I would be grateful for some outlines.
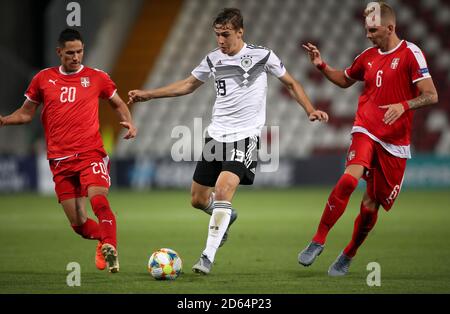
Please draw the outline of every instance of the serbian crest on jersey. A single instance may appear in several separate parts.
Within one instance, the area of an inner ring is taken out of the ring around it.
[[[400,58],[394,58],[391,63],[391,69],[396,69],[399,63]]]
[[[348,155],[348,161],[350,161],[355,158],[356,154],[354,150],[353,150],[349,152]]]
[[[81,77],[81,85],[84,87],[89,87],[90,85],[89,77]]]

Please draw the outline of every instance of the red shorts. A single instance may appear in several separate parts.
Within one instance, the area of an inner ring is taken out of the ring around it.
[[[50,168],[53,174],[53,180],[55,183],[55,190],[59,202],[69,199],[87,196],[87,189],[91,186],[110,187],[110,180],[109,171],[110,169],[109,158],[103,150],[94,150],[82,153],[81,153],[62,160],[49,160]]]
[[[367,170],[363,177],[367,183],[367,192],[370,198],[380,203],[387,212],[392,206],[401,189],[405,171],[407,159],[394,156],[384,149],[379,143],[362,133],[352,133],[352,142],[348,151],[346,166],[355,164],[364,166]]]

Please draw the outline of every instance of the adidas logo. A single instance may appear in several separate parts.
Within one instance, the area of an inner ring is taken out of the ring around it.
[[[218,65],[222,65],[222,64],[221,60],[219,60],[216,65],[217,66]]]

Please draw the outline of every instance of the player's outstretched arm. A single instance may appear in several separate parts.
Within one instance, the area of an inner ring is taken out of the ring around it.
[[[383,119],[384,124],[392,125],[405,111],[415,109],[434,104],[438,102],[438,95],[434,84],[432,78],[428,78],[418,81],[416,85],[419,91],[419,96],[410,100],[399,103],[381,106],[379,107],[383,109],[387,109]]]
[[[204,83],[191,75],[183,80],[178,81],[168,85],[156,89],[150,90],[132,90],[128,92],[129,100],[127,104],[131,104],[137,102],[142,102],[150,100],[156,98],[175,97],[182,96],[191,93]]]
[[[293,78],[287,71],[283,76],[279,78],[280,80],[286,87],[292,96],[297,102],[297,103],[301,105],[307,114],[310,121],[317,121],[315,120],[321,121],[328,122],[328,116],[326,112],[321,111],[314,108],[300,83]]]
[[[133,123],[131,114],[127,106],[117,93],[110,99],[110,103],[113,108],[116,112],[119,118],[120,122],[121,125],[128,130],[124,137],[124,139],[128,139],[135,138],[137,134],[137,129],[134,125]]]
[[[310,43],[302,44],[302,46],[307,52],[310,58],[312,64],[318,68],[326,77],[329,80],[340,87],[347,88],[353,85],[356,81],[348,78],[344,73],[344,71],[335,69],[325,63],[321,57],[320,52],[317,47]]]
[[[31,122],[36,112],[37,108],[40,105],[27,99],[20,108],[11,114],[6,116],[0,116],[0,126],[25,124]]]

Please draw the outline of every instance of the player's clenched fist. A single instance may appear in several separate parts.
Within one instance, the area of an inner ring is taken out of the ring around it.
[[[150,98],[147,94],[147,92],[142,90],[132,90],[128,92],[129,100],[127,103],[128,105],[137,102],[143,102],[149,100]]]

